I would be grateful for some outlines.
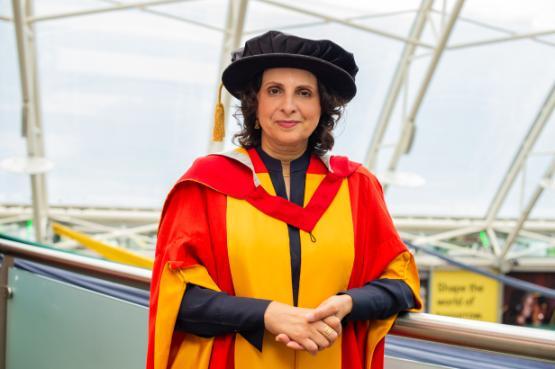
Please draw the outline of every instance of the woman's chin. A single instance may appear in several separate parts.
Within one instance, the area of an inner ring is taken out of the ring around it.
[[[307,144],[308,138],[303,137],[298,135],[283,135],[277,142],[280,146],[291,147],[295,147],[304,146]]]

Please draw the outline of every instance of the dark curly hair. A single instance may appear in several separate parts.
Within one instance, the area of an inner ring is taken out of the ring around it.
[[[318,81],[318,88],[321,110],[321,114],[320,119],[316,128],[309,138],[308,143],[308,148],[313,153],[320,156],[331,150],[334,144],[333,130],[342,114],[346,103],[343,99],[331,92],[325,85]],[[234,116],[237,120],[241,128],[240,132],[234,135],[233,140],[243,147],[247,148],[258,147],[261,143],[261,129],[255,129],[256,116],[258,107],[258,101],[257,94],[261,86],[262,78],[262,74],[258,73],[251,81],[242,92],[240,96],[240,105]]]

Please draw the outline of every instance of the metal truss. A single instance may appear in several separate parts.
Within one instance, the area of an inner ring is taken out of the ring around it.
[[[440,36],[431,58],[415,99],[408,115],[404,120],[401,131],[401,135],[395,146],[394,151],[391,157],[387,169],[389,171],[395,171],[399,161],[402,155],[409,152],[413,141],[416,127],[415,122],[422,103],[430,85],[431,81],[448,41],[458,16],[464,3],[464,0],[458,0],[455,4],[447,22]],[[384,184],[384,191],[386,191],[388,186]]]
[[[405,10],[390,12],[385,12],[366,14],[350,17],[342,19],[342,21],[352,23],[352,22],[374,18],[378,18],[387,17],[406,14],[410,14],[419,10],[409,9]],[[305,28],[323,25],[331,23],[333,21],[326,18],[321,20],[312,22],[306,22],[294,24],[290,24],[277,27],[275,29],[283,30]],[[259,34],[267,31],[267,28],[261,28],[249,30],[244,32],[244,35]]]
[[[367,153],[365,162],[367,167],[371,170],[375,168],[380,146],[382,142],[403,85],[407,80],[407,76],[410,64],[415,54],[417,45],[406,43],[402,53],[381,111],[373,133]],[[409,39],[420,40],[423,31],[430,11],[433,4],[433,0],[423,0],[416,16],[409,34]]]
[[[523,223],[520,235],[544,244],[544,246],[535,247],[528,250],[522,250],[506,259],[501,266],[498,259],[499,251],[495,252],[494,239],[491,232],[507,233],[516,228],[520,219],[498,220],[488,229],[483,219],[461,218],[435,218],[395,217],[394,222],[402,237],[418,245],[426,245],[441,249],[453,257],[472,260],[471,264],[499,268],[503,265],[505,270],[517,268],[524,271],[528,265],[528,258],[519,261],[519,265],[514,263],[515,258],[530,254],[543,248],[555,246],[555,220],[547,221],[528,220]],[[102,241],[109,241],[147,253],[152,253],[154,249],[160,209],[121,209],[52,206],[49,210],[49,218],[54,221],[61,222],[78,231],[87,233]],[[32,219],[32,208],[28,206],[13,205],[0,207],[0,225],[22,222]],[[487,231],[492,244],[492,250],[471,247],[460,243],[464,236],[475,234],[481,231]],[[80,248],[75,242],[63,240],[54,244],[58,247],[68,249]],[[433,261],[428,257],[417,255],[422,261],[421,267],[432,267],[438,265],[438,261]],[[531,267],[533,271],[536,266],[552,262],[548,259],[541,264],[535,262]]]
[[[407,38],[388,32],[356,23],[352,21],[310,10],[301,7],[283,3],[273,0],[256,0],[259,2],[271,5],[284,9],[306,15],[321,19],[326,22],[336,23],[351,28],[375,34],[390,39],[407,43],[411,43],[426,48],[433,48],[432,46],[414,39]]]
[[[506,34],[512,36],[518,36],[520,33],[501,27],[492,25],[483,21],[479,21],[459,15],[459,22],[462,22],[472,24],[478,26],[482,28],[491,30]],[[535,37],[536,36],[529,36],[532,41],[546,45],[555,46],[555,43]],[[441,14],[436,10],[432,9],[432,12]],[[520,39],[524,37],[519,37],[516,39]],[[448,49],[452,49],[452,47],[448,47]]]
[[[149,254],[153,254],[155,247],[158,222],[151,222],[138,225],[126,223],[110,222],[102,223],[65,215],[50,215],[51,220],[63,223],[74,230],[79,232],[86,233],[101,241],[106,241],[116,243],[121,246],[130,248],[136,251],[143,251]],[[77,242],[72,240],[61,240],[53,244],[57,247],[67,249],[82,248]]]
[[[117,244],[121,247],[132,249],[135,251],[142,251],[153,256],[155,250],[157,223],[151,224],[146,224],[141,226],[115,229],[111,229],[106,232],[95,232],[78,227],[72,226],[72,223],[80,223],[79,219],[73,220],[70,219],[66,224],[71,228],[80,232],[85,233],[100,241],[104,241]],[[65,249],[72,249],[83,248],[80,244],[73,240],[62,240],[53,243],[54,246]]]
[[[27,143],[27,157],[32,158],[44,158],[44,143],[41,116],[40,94],[34,31],[34,27],[27,23],[33,12],[33,1],[12,0],[13,13],[19,63],[22,100],[22,131]],[[33,204],[33,214],[35,229],[35,238],[41,241],[45,240],[48,205],[46,183],[46,177],[44,173],[30,175]]]
[[[41,21],[61,19],[72,17],[82,16],[105,13],[116,11],[120,11],[132,9],[140,9],[146,7],[150,7],[158,5],[164,5],[168,4],[189,1],[193,0],[152,0],[154,1],[135,2],[131,4],[124,3],[120,3],[117,5],[106,7],[89,9],[80,11],[76,11],[53,14],[40,16],[31,17],[27,20],[32,23]]]
[[[485,217],[487,228],[491,228],[515,181],[530,153],[546,125],[552,113],[555,106],[555,84],[553,84],[545,100],[527,134],[524,138],[506,174],[493,198]],[[500,262],[503,262],[511,246],[526,220],[531,212],[543,190],[538,183],[539,190],[536,190],[526,208],[523,212],[513,230],[510,234],[507,244],[500,254]],[[553,174],[553,169],[549,168],[545,175],[550,178]]]
[[[158,16],[167,19],[169,19],[193,25],[217,32],[226,32],[226,30],[224,29],[207,24],[185,17],[172,14],[168,12],[161,11],[150,8],[144,5],[136,9],[145,13]],[[96,0],[115,5],[120,6],[126,5],[124,2],[112,0]],[[153,5],[158,5],[157,3]]]
[[[537,37],[550,35],[555,34],[555,30],[549,30],[545,31],[520,34],[515,34],[511,36],[504,37],[494,38],[473,42],[464,43],[452,45],[447,49],[454,50],[472,47],[481,46],[499,43],[512,41],[526,39],[536,39]]]
[[[403,155],[409,152],[414,135],[418,113],[426,95],[442,55],[449,51],[526,39],[552,48],[555,43],[541,38],[554,34],[555,30],[521,33],[464,17],[460,15],[464,0],[455,1],[451,9],[447,9],[448,0],[441,1],[441,10],[434,9],[434,0],[422,0],[419,8],[341,18],[305,8],[302,3],[295,5],[274,0],[257,0],[258,2],[313,17],[313,21],[276,28],[285,30],[334,23],[356,30],[369,33],[405,44],[368,147],[365,162],[370,169],[374,169],[386,133],[403,88],[407,89],[411,62],[417,58],[429,57],[427,69],[409,109],[404,108],[401,134],[389,159],[388,170],[395,170]],[[420,217],[396,216],[394,221],[402,236],[418,245],[433,245],[471,264],[497,267],[503,270],[523,268],[543,268],[554,266],[551,259],[520,258],[543,248],[555,246],[555,220],[528,219],[543,190],[539,184],[517,219],[498,219],[499,212],[534,145],[540,136],[552,113],[555,103],[553,86],[499,186],[484,218],[442,217]],[[152,15],[186,23],[222,34],[222,44],[217,79],[228,63],[231,51],[239,47],[243,36],[266,31],[266,29],[244,30],[249,0],[228,0],[226,25],[222,28],[153,8],[159,5],[182,3],[194,0],[155,0],[130,3],[117,0],[97,0],[111,5],[93,9],[34,16],[31,0],[12,0],[14,17],[0,16],[0,21],[13,22],[16,33],[23,103],[23,131],[27,138],[27,151],[29,157],[44,157],[43,134],[41,124],[39,84],[33,27],[35,23],[133,9]],[[102,239],[127,242],[144,251],[153,250],[160,209],[105,208],[85,206],[48,206],[45,175],[32,175],[33,205],[0,205],[0,226],[34,219],[36,240],[45,240],[47,233],[47,219],[59,221]],[[392,16],[411,13],[415,15],[409,35],[403,36],[358,23],[364,19]],[[455,44],[447,43],[456,22],[465,22],[502,33],[500,37]],[[491,249],[473,249],[464,244],[464,237],[485,231],[491,243]],[[519,236],[537,241],[538,245],[525,250],[515,250],[514,245]],[[427,25],[436,37],[435,45],[420,41],[423,31]],[[417,255],[420,264],[432,267],[441,263],[427,256]],[[552,178],[555,170],[554,158],[542,178]],[[222,143],[210,144],[209,151],[220,151],[223,147]],[[224,107],[229,108],[231,97],[223,94]],[[62,241],[57,244],[62,247],[76,247],[71,242]],[[432,15],[441,15],[439,26],[433,22]],[[518,257],[521,264],[513,263]]]
[[[510,265],[509,269],[503,269],[504,274],[509,271],[532,272],[543,272],[553,270],[553,261],[546,258],[530,257],[524,259],[520,262],[516,262]],[[445,268],[446,266],[443,261],[431,255],[424,255],[416,254],[415,259],[418,266],[423,269],[432,269],[438,267]],[[498,270],[496,263],[488,260],[471,256],[457,256],[456,260],[465,264],[473,266]]]
[[[133,226],[149,223],[158,223],[161,209],[149,208],[130,208],[116,207],[106,208],[102,207],[70,205],[66,206],[52,205],[49,208],[49,218],[64,222],[71,218],[87,221],[98,224],[109,227],[112,223]],[[411,216],[394,216],[394,223],[398,229],[413,233],[420,232],[431,234],[465,228],[474,228],[487,229],[484,218],[459,217],[433,217]],[[10,204],[2,204],[0,208],[0,224],[14,223],[33,219],[32,205]],[[538,237],[543,233],[555,233],[555,219],[529,219],[524,223],[523,231],[536,232],[531,238]],[[506,233],[516,225],[517,219],[496,219],[490,226],[497,231]]]
[[[536,187],[527,204],[519,217],[516,225],[511,231],[508,236],[503,249],[500,255],[502,259],[506,258],[517,237],[522,229],[524,222],[528,219],[531,212],[538,201],[544,190],[544,188],[541,183],[538,183]],[[555,172],[555,156],[554,156],[542,179],[543,180],[551,180]],[[553,239],[552,244],[555,244],[555,239]]]
[[[221,76],[224,70],[230,62],[232,52],[240,46],[243,33],[245,20],[248,4],[248,0],[229,0],[228,3],[225,30],[226,31],[223,36],[222,47],[220,54],[220,58],[217,78],[218,86],[221,82]],[[212,153],[224,150],[224,142],[214,142],[210,137],[208,151]],[[225,112],[229,112],[231,97],[227,92],[222,94],[222,102]],[[224,131],[227,131],[227,125],[224,119]]]

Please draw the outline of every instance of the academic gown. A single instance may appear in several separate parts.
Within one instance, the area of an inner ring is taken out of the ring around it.
[[[333,346],[312,356],[305,352],[296,352],[275,341],[270,334],[265,333],[263,351],[259,352],[239,334],[228,334],[211,338],[203,338],[174,329],[180,302],[188,283],[233,295],[272,300],[292,304],[288,224],[300,230],[302,260],[298,291],[298,307],[314,308],[326,298],[340,291],[360,287],[379,278],[402,279],[413,291],[417,307],[421,305],[416,267],[412,256],[398,237],[384,203],[381,187],[375,177],[358,164],[343,157],[312,156],[306,176],[305,206],[301,207],[274,195],[270,177],[255,150],[239,149],[227,154],[211,155],[197,160],[169,194],[162,213],[152,283],[147,368],[266,368],[270,369],[305,368],[381,368],[383,364],[383,339],[395,319],[352,322],[346,324],[342,334]],[[171,209],[180,209],[167,213],[168,203],[177,198],[187,200]]]
[[[264,315],[271,301],[247,297],[231,296],[224,292],[211,290],[189,283],[179,309],[175,329],[194,334],[201,337],[211,337],[233,333],[239,333],[261,352],[265,330]],[[351,296],[353,310],[343,318],[342,323],[355,320],[368,320],[385,319],[395,314],[415,307],[413,293],[410,288],[403,280],[383,278],[372,281],[362,287],[337,292]],[[276,194],[300,206],[304,206],[306,172],[310,162],[311,154],[309,150],[290,162],[290,192],[286,191],[285,180],[281,161],[269,156],[259,145],[256,150],[270,176]],[[288,225],[293,301],[293,305],[297,307],[301,260],[300,230],[294,226]],[[179,206],[179,197],[187,194],[177,192],[167,210],[168,213],[172,212],[172,207]]]

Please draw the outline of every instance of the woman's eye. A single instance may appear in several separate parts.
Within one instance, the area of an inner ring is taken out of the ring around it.
[[[278,87],[271,87],[268,89],[268,93],[271,95],[274,95],[279,94],[280,90]]]
[[[300,90],[299,93],[299,95],[304,97],[308,97],[312,96],[312,94],[310,90]]]

